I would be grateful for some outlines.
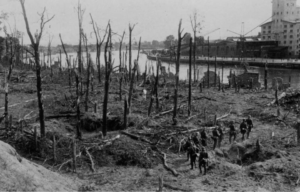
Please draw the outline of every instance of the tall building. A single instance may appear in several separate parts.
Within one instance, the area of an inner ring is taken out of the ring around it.
[[[297,0],[272,0],[272,20],[262,25],[261,24],[261,29],[262,41],[268,41],[273,40],[279,42],[279,46],[284,46],[288,47],[289,57],[298,57],[300,53],[299,45],[300,35],[299,37],[300,25],[300,8],[297,4]]]

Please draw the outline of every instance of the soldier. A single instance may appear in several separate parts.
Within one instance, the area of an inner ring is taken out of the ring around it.
[[[242,135],[242,139],[244,142],[245,137],[244,139],[244,136],[247,131],[247,127],[245,119],[243,119],[242,123],[240,125],[240,131]]]
[[[199,132],[197,132],[193,137],[192,139],[194,143],[196,146],[197,147],[198,147],[200,143],[199,136]]]
[[[236,137],[236,131],[232,121],[231,120],[229,127],[230,128],[229,133],[229,142],[231,145],[231,139],[233,136],[233,141],[235,141]]]
[[[205,127],[201,132],[201,141],[202,147],[206,147],[207,145],[207,135]]]
[[[196,169],[196,161],[198,149],[195,145],[191,144],[193,145],[189,148],[190,162],[191,166],[191,170],[193,170],[194,165]]]
[[[204,175],[206,175],[206,173],[208,162],[208,154],[205,149],[206,148],[202,147],[202,151],[200,152],[199,161],[199,166],[200,174],[202,174],[202,165],[204,168]]]
[[[186,142],[187,156],[187,161],[189,161],[190,153],[189,155],[190,149],[191,146],[192,148],[192,141],[191,136],[189,136],[187,142]]]
[[[218,139],[220,135],[217,129],[218,128],[214,128],[214,130],[212,132],[213,135],[212,136],[213,142],[214,140],[213,149],[215,149],[217,145]]]
[[[218,147],[220,148],[221,147],[221,143],[224,137],[224,134],[222,129],[221,126],[218,126],[219,137],[218,138]]]
[[[247,129],[247,139],[249,139],[249,136],[251,131],[253,127],[253,123],[250,115],[249,114],[247,121],[246,119]]]

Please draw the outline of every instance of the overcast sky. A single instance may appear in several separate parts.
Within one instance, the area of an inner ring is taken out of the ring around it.
[[[136,27],[133,32],[134,39],[138,40],[141,35],[143,41],[151,41],[155,39],[160,41],[164,40],[166,36],[172,34],[177,38],[178,23],[182,17],[184,32],[192,32],[189,16],[196,10],[199,14],[198,19],[202,25],[202,34],[204,34],[218,28],[222,29],[208,35],[212,39],[223,38],[236,35],[226,30],[231,30],[241,34],[241,23],[244,22],[246,32],[251,30],[271,17],[272,7],[271,0],[81,0],[82,8],[85,8],[84,23],[84,31],[89,35],[92,31],[91,20],[89,14],[91,13],[101,29],[105,27],[109,19],[111,22],[112,30],[121,34],[125,29],[128,34],[128,23],[137,23]],[[49,38],[49,35],[54,37],[52,45],[60,44],[58,34],[61,33],[65,43],[78,44],[78,23],[76,9],[78,0],[26,0],[25,4],[30,25],[33,33],[38,29],[39,18],[38,13],[41,13],[45,6],[49,17],[55,15],[54,19],[47,25],[41,44],[45,45]],[[25,32],[24,20],[22,16],[20,2],[17,0],[0,0],[0,11],[9,13],[9,19],[6,23],[13,27],[15,24],[18,30]],[[258,28],[248,35],[255,35],[261,30]],[[29,43],[29,39],[27,35],[23,38],[25,43]],[[90,43],[94,43],[95,39],[90,36]]]

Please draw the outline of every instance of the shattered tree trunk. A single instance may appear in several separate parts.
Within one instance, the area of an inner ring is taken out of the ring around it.
[[[155,88],[156,105],[156,110],[159,110],[159,103],[158,92],[159,76],[159,68],[161,67],[161,63],[160,60],[157,59],[157,68],[155,82],[154,88]]]
[[[104,93],[103,110],[103,127],[102,131],[104,138],[107,134],[107,108],[109,92],[109,84],[111,68],[111,51],[112,47],[111,38],[111,28],[109,23],[108,25],[109,33],[105,47],[105,51],[104,55],[105,59],[105,84]],[[107,58],[107,51],[109,55],[109,58]],[[108,51],[108,47],[110,47],[110,50]]]
[[[188,99],[188,116],[192,115],[191,114],[191,99],[192,91],[191,93],[192,87],[192,71],[191,73],[192,69],[192,43],[193,45],[192,40],[192,38],[190,38],[190,43],[189,58],[189,84]]]
[[[71,89],[71,76],[70,69],[71,63],[69,62],[71,62],[68,57],[68,54],[65,48],[65,46],[62,39],[61,34],[59,34],[60,39],[62,46],[63,49],[66,56],[67,65],[68,65],[69,80],[69,89]]]
[[[177,124],[177,119],[176,121],[177,113],[178,96],[179,80],[179,74],[180,62],[181,46],[181,42],[184,37],[181,37],[182,32],[181,30],[182,18],[179,23],[178,32],[178,44],[177,49],[176,66],[175,84],[174,93],[174,102],[173,118],[173,124]]]
[[[139,58],[141,43],[141,38],[140,36],[138,48],[137,61],[137,67],[136,71],[137,75],[137,83],[139,80],[139,68],[140,70],[139,65]]]
[[[90,79],[90,74],[91,66],[90,55],[88,51],[87,38],[86,34],[85,36],[85,43],[86,51],[87,71],[87,78],[86,93],[85,106],[85,110],[87,113],[88,109],[89,93]]]
[[[129,70],[128,68],[129,74],[129,78],[131,78],[132,60],[132,32],[135,26],[134,24],[132,27],[130,23],[129,25]],[[129,101],[129,109],[130,107],[130,99]]]
[[[210,88],[210,72],[209,74],[210,66],[209,60],[210,54],[210,50],[209,37],[208,38],[208,61],[207,76],[207,88]]]
[[[122,84],[123,78],[122,63],[122,48],[123,40],[125,35],[125,31],[124,30],[122,37],[121,41],[120,39],[119,54],[119,77],[120,75],[119,80],[119,96],[121,102],[122,99]]]
[[[45,21],[44,20],[44,11],[41,16],[40,32],[35,39],[31,33],[29,26],[29,23],[27,17],[24,3],[26,2],[24,0],[20,0],[20,1],[22,8],[23,15],[25,22],[26,26],[26,30],[30,39],[32,48],[33,48],[34,52],[34,56],[36,68],[37,86],[37,92],[39,111],[40,128],[41,138],[45,137],[45,121],[43,104],[42,97],[42,88],[41,77],[40,70],[41,72],[40,64],[39,45],[42,35],[45,24],[52,20],[54,16],[53,16],[49,19]]]
[[[134,65],[133,72],[131,74],[132,76],[130,78],[130,86],[129,90],[128,103],[128,114],[132,113],[131,112],[131,105],[133,90],[133,86],[135,78],[134,79],[136,69],[137,67],[137,63],[136,61]]]
[[[268,74],[267,65],[265,65],[265,77],[264,82],[265,90],[269,89],[268,88],[267,82]]]
[[[124,121],[123,125],[123,129],[126,130],[127,128],[127,114],[128,108],[127,110],[128,106],[127,99],[125,95],[124,102],[124,120],[122,121]]]
[[[99,33],[99,30],[97,24],[95,24],[91,14],[90,15],[93,27],[94,33],[96,37],[96,62],[97,66],[98,78],[99,84],[101,84],[101,64],[100,60],[101,52],[101,48],[106,36],[107,32],[107,27],[105,33],[102,39],[102,41]]]

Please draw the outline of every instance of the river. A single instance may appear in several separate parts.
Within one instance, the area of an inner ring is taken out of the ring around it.
[[[290,76],[291,78],[291,86],[294,88],[298,88],[300,85],[300,69],[288,69],[268,68],[268,81],[270,85],[274,77],[281,77],[284,83],[288,83]],[[144,72],[146,64],[151,66],[152,65],[155,71],[156,61],[148,60],[146,54],[140,54],[139,59],[139,67],[141,72]],[[230,73],[230,69],[237,74],[241,74],[245,71],[239,67],[228,66],[224,66],[224,83],[228,83],[227,77]],[[256,67],[249,67],[248,72],[259,73],[259,82],[264,86],[264,68]],[[187,71],[190,65],[186,64],[180,64],[180,72],[179,76],[181,80],[187,79]],[[200,80],[204,75],[207,70],[207,64],[197,64],[196,68],[200,70]],[[119,65],[119,51],[112,51],[112,60],[114,60],[114,66]],[[164,67],[165,65],[167,72],[170,67],[170,72],[175,73],[175,63],[168,64],[170,63],[161,62]],[[132,54],[132,60],[136,59],[138,51],[133,49]],[[96,53],[91,51],[91,56],[95,64],[96,58]],[[104,65],[104,51],[101,54],[101,65]],[[59,56],[58,54],[52,56],[52,60],[58,60]],[[65,56],[66,55],[62,54],[63,67],[66,65],[65,61]],[[73,59],[76,58],[76,53],[69,53]],[[221,66],[217,66],[217,74],[219,71],[221,75]],[[214,65],[210,65],[210,71],[214,71]],[[128,54],[127,56],[127,66],[128,64]],[[83,53],[84,57],[87,54]],[[46,59],[47,61],[47,56]]]

